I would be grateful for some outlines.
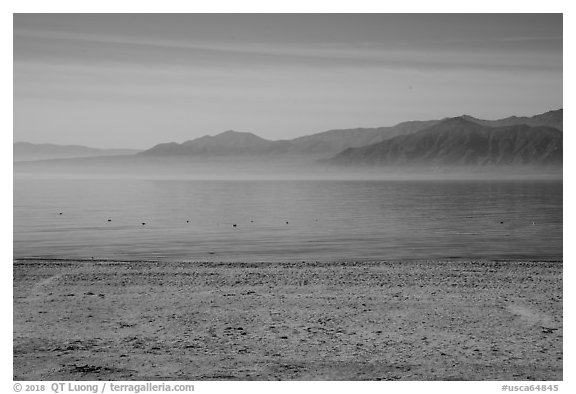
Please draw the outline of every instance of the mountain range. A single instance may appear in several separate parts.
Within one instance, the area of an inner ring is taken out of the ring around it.
[[[124,155],[135,159],[160,158],[164,161],[174,158],[233,162],[237,160],[277,161],[282,160],[352,166],[460,166],[527,165],[562,166],[563,110],[559,109],[530,117],[510,117],[498,120],[485,120],[466,115],[438,120],[416,121],[403,122],[391,127],[341,129],[330,130],[289,140],[268,140],[251,133],[230,130],[213,136],[208,135],[181,143],[162,143],[140,152],[133,150],[107,150],[76,146],[40,145],[21,143],[14,143],[14,161],[61,158]]]
[[[416,121],[404,122],[392,127],[341,129],[331,130],[290,140],[283,140],[273,141],[264,139],[254,134],[230,130],[213,136],[205,136],[179,144],[174,142],[160,144],[140,153],[141,156],[208,156],[215,155],[219,156],[238,155],[300,154],[313,155],[319,155],[319,157],[328,157],[350,147],[358,147],[380,142],[388,138],[417,131],[437,123],[439,121]]]
[[[438,120],[404,122],[390,127],[343,129],[331,130],[290,140],[270,141],[249,133],[229,131],[213,136],[205,136],[179,144],[175,143],[160,144],[138,154],[142,156],[180,156],[191,157],[300,154],[310,155],[327,164],[354,166],[358,165],[415,166],[422,165],[445,166],[526,165],[562,165],[563,110],[559,109],[531,117],[510,117],[498,120],[483,120],[466,115]]]
[[[557,110],[549,111],[545,113],[531,117],[519,117],[513,116],[498,120],[486,120],[478,119],[468,115],[463,115],[462,117],[472,122],[491,127],[508,126],[522,124],[530,126],[546,126],[555,128],[563,132],[563,112],[562,108]]]
[[[17,142],[13,144],[13,161],[28,161],[87,157],[108,156],[131,155],[138,153],[138,150],[128,149],[100,149],[77,145],[38,144],[34,144],[26,142]]]
[[[348,148],[325,162],[331,164],[344,165],[413,166],[512,166],[536,165],[555,166],[562,165],[562,131],[545,125],[532,127],[524,124],[495,127],[489,127],[471,121],[464,117],[448,118],[437,124],[413,134],[397,136],[379,143],[357,148]]]

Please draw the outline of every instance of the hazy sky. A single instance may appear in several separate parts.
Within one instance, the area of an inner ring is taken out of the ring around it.
[[[388,126],[405,120],[432,119],[467,114],[492,120],[512,115],[532,115],[562,107],[562,14],[395,15],[391,14],[204,14],[87,14],[18,14],[14,16],[14,141],[87,145],[97,147],[148,148],[160,142],[183,141],[228,130],[249,131],[269,139],[285,139],[335,128]]]

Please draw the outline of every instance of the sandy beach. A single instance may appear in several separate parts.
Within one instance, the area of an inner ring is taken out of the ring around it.
[[[297,263],[222,263],[14,260],[14,309],[13,378],[21,380],[563,380],[562,262],[422,261],[397,262]]]

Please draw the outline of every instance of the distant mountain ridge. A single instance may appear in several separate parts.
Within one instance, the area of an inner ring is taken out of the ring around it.
[[[465,166],[538,165],[561,166],[563,157],[563,139],[562,132],[555,128],[544,126],[529,126],[524,124],[495,127],[490,127],[471,121],[464,116],[446,119],[430,127],[412,134],[397,136],[382,142],[358,148],[348,148],[325,162],[329,164],[352,166],[389,166],[393,167],[406,166]]]
[[[213,136],[205,136],[179,144],[174,142],[159,144],[138,154],[142,156],[156,156],[160,157],[183,156],[197,157],[290,154],[302,154],[314,156],[318,158],[329,158],[349,148],[357,148],[374,144],[402,135],[410,135],[443,122],[443,120],[430,120],[426,121],[412,121],[404,122],[388,127],[344,129],[336,129],[287,140],[272,141],[264,139],[254,134],[230,130]],[[562,130],[562,109],[530,117],[511,117],[499,120],[482,120],[464,114],[461,118],[475,124],[490,127],[495,127],[525,124],[532,126],[548,126]]]
[[[412,133],[437,123],[437,119],[428,121],[410,121],[400,123],[394,126],[373,128],[336,129],[297,138],[287,141],[294,145],[294,150],[306,152],[338,152],[350,147],[358,147],[376,143],[395,136]]]
[[[319,160],[328,164],[352,166],[392,166],[509,165],[527,165],[562,166],[562,131],[563,109],[529,117],[510,117],[498,120],[481,120],[468,115],[438,120],[404,122],[389,127],[342,129],[331,130],[288,140],[267,140],[252,133],[229,130],[213,136],[208,135],[181,143],[162,143],[144,151],[124,149],[98,149],[75,145],[34,144],[18,142],[14,144],[14,161],[23,161],[63,159],[68,160],[101,157],[97,162],[106,163],[108,156],[134,156],[135,163],[143,163],[142,158],[162,158],[159,162],[167,162],[164,158],[174,158],[233,163],[249,160],[265,163],[280,162],[313,163]]]
[[[264,139],[251,133],[230,130],[213,136],[207,135],[196,139],[187,141],[181,144],[172,142],[172,143],[159,144],[150,149],[140,153],[141,155],[154,156],[167,156],[196,155],[202,156],[211,155],[236,155],[255,154],[265,152],[275,146],[277,142]]]
[[[101,149],[78,145],[37,144],[25,142],[17,142],[13,144],[13,161],[19,161],[42,160],[56,159],[94,157],[101,156],[111,156],[136,154],[140,150],[128,149]]]
[[[286,154],[290,153],[303,154],[317,154],[332,155],[350,147],[358,147],[381,141],[394,136],[413,132],[434,124],[439,121],[433,120],[431,121],[411,121],[401,123],[395,126],[374,128],[336,129],[288,140],[281,140],[273,141],[264,139],[254,134],[230,130],[213,136],[205,136],[179,144],[174,142],[159,144],[138,154],[142,156],[170,156],[247,155]]]
[[[555,128],[563,132],[563,109],[559,109],[557,110],[549,111],[542,114],[530,117],[521,117],[513,116],[498,120],[486,120],[478,119],[468,115],[462,115],[465,119],[479,124],[491,127],[509,126],[513,125],[524,124],[530,126],[546,126]]]

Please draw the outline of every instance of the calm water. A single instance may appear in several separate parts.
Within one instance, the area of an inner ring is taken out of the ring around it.
[[[562,258],[562,182],[454,181],[199,181],[173,180],[92,180],[14,178],[14,258],[37,257],[201,260],[206,261],[252,260],[263,261],[308,260],[471,258]]]

